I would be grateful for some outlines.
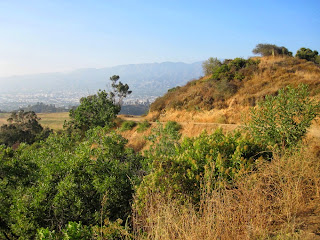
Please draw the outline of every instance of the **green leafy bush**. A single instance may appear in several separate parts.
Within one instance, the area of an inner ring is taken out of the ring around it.
[[[310,99],[307,85],[300,85],[297,89],[289,86],[279,91],[277,96],[266,96],[264,101],[259,102],[257,107],[251,110],[251,119],[247,126],[247,128],[251,134],[257,141],[278,149],[282,149],[294,147],[306,135],[307,130],[310,126],[313,119],[319,115],[320,108],[320,104]]]
[[[203,184],[209,189],[215,188],[225,184],[231,186],[235,179],[254,168],[254,163],[258,158],[263,157],[267,159],[271,157],[269,153],[264,152],[264,148],[252,139],[238,132],[225,135],[220,128],[211,135],[204,133],[197,137],[191,138],[185,138],[180,144],[177,140],[179,137],[176,132],[164,133],[164,128],[160,128],[158,132],[162,133],[159,139],[152,139],[155,144],[151,146],[149,154],[151,162],[150,172],[143,180],[136,192],[136,205],[138,209],[144,205],[148,200],[149,195],[155,192],[183,201],[189,199],[195,203],[199,203],[200,195],[200,189]]]
[[[123,131],[131,130],[132,129],[137,125],[136,122],[130,121],[124,121],[121,125],[121,126],[120,130]]]
[[[64,240],[88,240],[93,239],[93,235],[91,227],[85,226],[84,224],[83,226],[81,222],[72,222],[70,221],[61,231],[60,233],[53,230],[51,231],[48,227],[46,228],[39,228],[37,231],[36,239],[39,240],[59,240],[57,239]]]
[[[114,75],[110,78],[112,85],[113,91],[108,93],[104,90],[99,90],[96,94],[81,98],[80,101],[80,105],[75,109],[70,109],[69,115],[71,120],[65,123],[65,128],[66,126],[69,130],[76,129],[80,129],[83,135],[88,129],[100,126],[101,127],[107,126],[109,127],[113,125],[113,121],[121,109],[121,104],[124,98],[131,93],[128,85],[118,81],[120,77],[118,75]]]
[[[297,52],[295,56],[298,58],[302,59],[306,59],[308,61],[312,61],[316,63],[320,63],[318,62],[319,58],[318,51],[314,50],[313,52],[311,49],[307,48],[300,48]]]
[[[107,126],[111,126],[112,122],[120,111],[120,106],[115,104],[114,103],[111,95],[104,90],[99,90],[97,94],[86,97],[80,99],[80,105],[74,110],[70,110],[70,121],[64,125],[71,128],[79,129],[83,132],[91,128],[99,126],[102,127]]]
[[[8,206],[9,211],[2,216],[9,216],[10,230],[13,234],[26,238],[34,238],[37,229],[49,227],[50,232],[54,230],[58,233],[69,221],[77,222],[81,221],[86,226],[99,224],[101,220],[107,218],[112,221],[119,218],[126,219],[130,213],[130,203],[133,192],[133,185],[137,178],[141,157],[129,149],[125,149],[126,140],[120,136],[104,128],[95,128],[86,132],[86,141],[76,142],[64,135],[60,136],[55,135],[50,137],[44,142],[37,146],[25,147],[21,153],[14,156],[16,161],[33,163],[37,166],[32,183],[19,187],[11,192],[11,200]]]
[[[151,143],[151,144],[149,148],[145,153],[145,157],[146,156],[152,161],[156,159],[162,159],[167,158],[175,154],[175,146],[177,146],[181,137],[181,133],[178,131],[181,129],[181,125],[174,121],[168,121],[165,125],[165,126],[159,122],[157,123],[157,127],[153,128],[151,133],[147,138]]]
[[[221,61],[216,58],[214,58],[210,57],[210,58],[202,63],[203,70],[206,76],[211,74],[216,71],[216,70],[220,65],[221,67]]]
[[[147,120],[142,121],[144,122],[140,122],[138,123],[137,132],[143,132],[147,130],[151,125]]]

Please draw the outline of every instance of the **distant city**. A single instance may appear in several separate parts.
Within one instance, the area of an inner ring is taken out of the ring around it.
[[[198,78],[203,74],[202,67],[202,62],[198,62],[189,64],[183,63],[164,62],[164,63],[133,64],[97,69],[80,69],[66,73],[48,73],[7,77],[0,78],[0,111],[10,111],[15,110],[39,103],[67,108],[78,105],[81,98],[94,94],[100,89],[112,90],[108,86],[110,76],[116,75],[120,75],[120,81],[129,85],[132,92],[125,100],[124,105],[148,105],[155,100],[158,96],[162,96],[169,89],[177,86],[181,86],[193,79]]]
[[[49,104],[53,104],[57,107],[63,107],[67,109],[79,105],[80,98],[96,93],[95,91],[88,92],[87,90],[85,91],[76,91],[78,92],[70,91],[60,91],[48,93],[43,91],[32,93],[0,93],[0,110],[8,112],[22,108],[39,103]],[[135,95],[134,97],[129,97],[123,101],[123,105],[148,105],[154,101],[158,96],[139,96]]]

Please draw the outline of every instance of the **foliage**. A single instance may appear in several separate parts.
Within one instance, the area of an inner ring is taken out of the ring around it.
[[[257,67],[259,63],[259,60],[248,59],[248,60],[241,58],[236,58],[232,60],[226,60],[221,66],[216,68],[212,73],[211,79],[215,80],[215,86],[217,91],[214,97],[218,99],[222,98],[224,99],[234,94],[238,89],[242,81],[248,73],[254,71]]]
[[[114,104],[112,97],[104,90],[98,90],[97,94],[86,97],[80,99],[80,105],[74,110],[70,110],[70,115],[71,121],[70,119],[69,125],[76,129],[80,129],[84,132],[89,129],[98,126],[102,127],[107,126],[111,126],[113,121],[120,110],[120,106]]]
[[[74,110],[70,110],[70,116],[71,120],[65,125],[72,129],[80,129],[83,133],[89,129],[99,126],[102,127],[107,126],[111,126],[116,116],[121,110],[121,106],[120,105],[124,97],[132,93],[129,90],[129,85],[118,82],[119,76],[115,75],[109,78],[112,82],[113,91],[108,93],[104,90],[99,90],[97,94],[86,97],[80,99],[80,105]]]
[[[147,120],[142,121],[144,122],[140,122],[138,123],[137,132],[140,132],[138,133],[146,131],[151,125]]]
[[[233,181],[247,171],[252,169],[256,160],[263,155],[266,159],[271,156],[263,152],[264,148],[254,142],[254,140],[243,135],[239,132],[225,135],[220,128],[210,136],[205,132],[199,136],[194,138],[186,138],[180,143],[178,142],[179,134],[175,131],[171,131],[160,126],[157,131],[158,139],[151,138],[152,141],[158,145],[152,145],[149,152],[151,161],[150,173],[145,177],[136,192],[136,204],[138,208],[142,207],[148,200],[148,196],[153,193],[160,193],[166,196],[182,200],[190,199],[193,203],[198,203],[200,198],[200,188],[203,183],[209,189],[218,187],[225,183],[230,186],[232,186]]]
[[[178,131],[181,129],[181,125],[180,125],[176,122],[172,121],[168,121],[165,125],[164,127],[159,121],[157,127],[152,129],[152,133],[146,138],[151,142],[151,145],[148,150],[144,154],[152,160],[150,161],[157,159],[167,158],[175,154],[175,146],[177,146],[179,141],[181,137],[181,133]]]
[[[84,225],[80,222],[75,222],[69,221],[66,225],[59,233],[54,230],[50,230],[47,226],[47,228],[39,228],[37,231],[36,240],[52,240],[56,239],[63,240],[89,240],[93,239],[100,240],[112,240],[131,239],[132,235],[128,231],[127,226],[122,226],[122,220],[118,219],[113,222],[105,218],[103,225],[99,226],[98,225],[92,226],[88,226]]]
[[[23,110],[16,112],[12,112],[10,118],[8,118],[8,124],[1,125],[0,132],[0,144],[4,144],[7,146],[12,146],[17,143],[21,143],[23,142],[28,144],[32,144],[33,142],[47,138],[52,131],[47,128],[44,129],[40,124],[39,121],[40,120],[34,112],[26,112]]]
[[[247,69],[255,70],[258,64],[259,64],[259,60],[248,59],[248,60],[241,58],[236,58],[232,60],[225,60],[225,61],[221,66],[216,68],[212,73],[212,79],[217,81],[221,80],[225,80],[229,82],[235,81],[237,80],[242,81],[245,77],[245,73],[249,70]]]
[[[286,48],[282,46],[282,47],[277,46],[273,44],[257,44],[255,48],[254,48],[252,52],[255,54],[259,54],[263,56],[275,56],[279,55],[288,56],[292,56],[292,52],[291,52]]]
[[[150,112],[156,111],[157,112],[163,112],[168,109],[185,110],[191,111],[198,110],[205,110],[220,109],[227,106],[226,100],[235,94],[244,84],[244,83],[252,78],[254,73],[257,72],[260,61],[259,59],[250,59],[236,58],[232,60],[226,60],[222,63],[218,64],[211,72],[211,75],[197,80],[193,80],[189,82],[184,86],[172,89],[162,97],[156,99],[150,106]]]
[[[93,230],[94,239],[103,240],[107,239],[108,240],[124,240],[133,239],[132,235],[129,231],[127,223],[123,227],[123,222],[121,219],[117,219],[117,220],[112,222],[107,219],[105,219],[103,226],[95,226],[92,228]]]
[[[289,86],[279,91],[277,96],[266,96],[264,101],[259,102],[257,107],[251,110],[251,119],[247,126],[247,128],[256,141],[281,149],[289,148],[295,146],[304,137],[314,118],[319,115],[320,108],[320,104],[310,99],[307,85],[300,85],[297,89]]]
[[[313,52],[311,49],[307,48],[300,48],[297,52],[295,56],[298,58],[302,59],[306,59],[307,61],[311,61],[316,62],[314,63],[320,63],[320,62],[318,62],[319,58],[318,51],[314,50]]]
[[[127,97],[128,94],[129,96],[132,92],[133,91],[129,91],[129,86],[126,84],[124,84],[118,80],[121,78],[117,75],[113,75],[110,79],[112,83],[111,85],[113,89],[112,93],[111,91],[110,93],[112,100],[113,98],[113,103],[120,106],[122,104],[123,98]]]
[[[212,74],[217,68],[221,66],[221,61],[216,58],[214,58],[210,57],[210,58],[202,63],[202,66],[204,73],[206,76]]]
[[[0,239],[8,238],[8,236],[14,237],[15,235],[11,232],[10,227],[11,223],[10,218],[10,209],[12,205],[13,198],[17,189],[23,188],[29,185],[36,180],[35,174],[38,169],[37,165],[27,160],[22,159],[18,159],[14,156],[21,154],[21,149],[14,151],[10,148],[6,148],[2,145],[0,148],[0,203]]]
[[[92,234],[90,228],[86,226],[83,226],[81,222],[72,222],[70,221],[65,228],[65,229],[62,230],[63,234],[63,239],[68,240],[70,239],[75,240],[84,240],[88,239],[88,240],[92,239]]]
[[[137,125],[136,122],[132,121],[124,121],[121,125],[121,126],[120,130],[123,131],[131,130],[132,129]]]
[[[51,231],[48,227],[46,228],[39,228],[37,231],[36,239],[39,240],[55,240],[53,239],[68,240],[70,239],[75,240],[88,240],[92,239],[92,232],[90,227],[82,225],[82,223],[80,222],[72,222],[70,221],[61,231],[60,233],[53,230]]]
[[[175,86],[177,87],[174,87],[170,89],[168,89],[168,93],[174,92],[182,87],[178,86]]]
[[[85,225],[97,225],[101,219],[110,218],[109,220],[126,219],[130,212],[130,201],[132,197],[134,183],[140,167],[140,157],[131,150],[125,148],[126,140],[113,132],[108,134],[109,130],[105,128],[96,128],[87,132],[86,140],[79,143],[64,135],[60,136],[56,135],[50,137],[44,142],[35,146],[27,147],[13,158],[18,162],[28,162],[36,165],[38,170],[33,174],[37,177],[31,183],[12,192],[9,207],[10,212],[3,215],[10,215],[7,221],[12,233],[23,238],[33,238],[37,229],[42,227],[58,233],[69,221],[81,222]]]

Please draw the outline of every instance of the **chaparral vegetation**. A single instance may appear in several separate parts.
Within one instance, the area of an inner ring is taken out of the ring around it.
[[[252,52],[263,56],[248,59],[238,58],[221,61],[212,57],[203,63],[205,77],[190,82],[185,86],[170,89],[166,95],[158,99],[152,104],[148,115],[142,119],[121,120],[118,116],[123,98],[130,94],[129,86],[120,82],[117,75],[111,76],[113,91],[100,90],[94,95],[82,98],[78,107],[71,110],[63,130],[54,131],[42,126],[36,113],[29,111],[14,112],[0,130],[0,239],[7,239],[316,239],[320,233],[320,139],[318,119],[320,112],[320,67],[318,63],[318,52],[301,47],[294,58],[287,48],[269,44],[258,44]],[[310,130],[313,125],[317,129],[314,133]],[[240,120],[240,112],[246,115]]]

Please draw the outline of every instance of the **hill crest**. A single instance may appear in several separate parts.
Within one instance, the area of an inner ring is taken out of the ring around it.
[[[288,85],[297,86],[302,83],[309,85],[311,96],[320,99],[320,66],[308,61],[299,59],[292,57],[256,57],[248,60],[240,59],[228,60],[217,70],[212,74],[189,82],[184,86],[171,89],[163,96],[159,98],[152,104],[147,118],[152,119],[158,119],[161,121],[184,121],[207,122],[230,123],[240,123],[249,108],[253,106],[267,95],[275,95],[279,89]],[[242,64],[240,67],[236,64]]]

